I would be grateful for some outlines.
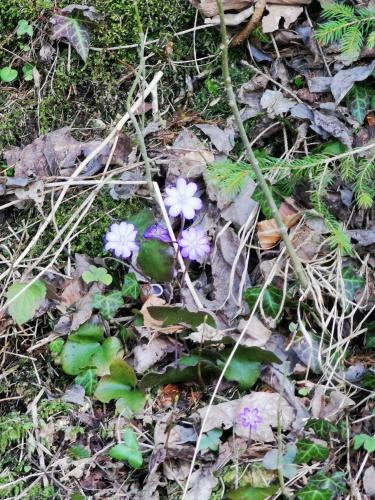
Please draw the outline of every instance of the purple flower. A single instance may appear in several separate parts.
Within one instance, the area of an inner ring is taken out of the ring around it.
[[[239,422],[242,426],[246,428],[250,428],[253,431],[255,431],[258,424],[262,422],[262,419],[259,413],[259,412],[258,408],[250,409],[249,407],[245,407],[240,413],[239,418]]]
[[[132,252],[136,252],[139,248],[135,241],[137,235],[137,231],[133,225],[123,221],[119,224],[115,223],[111,225],[109,230],[106,234],[105,239],[105,250],[113,252],[115,256],[121,258],[125,259],[131,256]]]
[[[166,190],[167,196],[165,199],[165,204],[169,209],[169,215],[174,217],[182,214],[187,220],[193,219],[195,215],[195,211],[202,208],[202,202],[199,198],[194,196],[197,190],[197,184],[191,182],[187,183],[185,179],[179,178],[176,183],[176,187],[167,187]]]
[[[157,239],[166,243],[172,242],[171,241],[167,229],[161,224],[154,224],[147,229],[144,234],[144,238],[149,239]]]
[[[181,237],[178,243],[181,250],[181,255],[186,258],[200,262],[203,258],[209,254],[210,250],[210,244],[208,238],[203,230],[194,227],[190,227],[189,229],[182,231]]]

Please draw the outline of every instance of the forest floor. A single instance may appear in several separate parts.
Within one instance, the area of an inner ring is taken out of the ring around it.
[[[177,0],[161,5],[160,0],[93,0],[77,4],[56,0],[1,0],[0,15],[0,499],[171,499],[194,500],[293,498],[298,500],[365,499],[375,498],[374,432],[375,346],[375,6],[373,0],[343,2],[300,0],[225,0],[220,16],[221,0]]]

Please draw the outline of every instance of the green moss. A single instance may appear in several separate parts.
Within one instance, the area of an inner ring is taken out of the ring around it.
[[[97,196],[86,216],[76,230],[76,237],[71,243],[71,252],[86,254],[93,257],[109,255],[104,251],[103,240],[104,236],[107,231],[110,224],[114,221],[121,220],[125,220],[142,208],[142,204],[138,199],[123,201],[115,201],[109,194],[109,192],[103,189]],[[72,215],[87,197],[86,195],[82,194],[66,202],[57,210],[55,218],[58,227],[62,228]],[[55,236],[55,233],[51,227],[51,231],[46,231],[38,243],[34,248],[34,255],[38,255],[42,252]]]
[[[0,418],[0,454],[5,452],[9,446],[13,446],[21,442],[22,439],[28,430],[32,429],[33,425],[31,420],[28,417],[17,412],[12,412],[6,416]]]
[[[59,414],[62,415],[68,415],[72,411],[74,407],[72,404],[65,402],[61,400],[43,400],[38,406],[38,414],[42,419],[47,420],[50,416]]]

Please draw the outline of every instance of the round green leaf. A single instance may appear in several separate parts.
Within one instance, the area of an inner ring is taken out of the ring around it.
[[[124,461],[128,463],[132,468],[138,468],[142,466],[143,460],[142,454],[139,450],[139,446],[135,432],[132,429],[128,428],[124,430],[124,443],[121,443],[115,446],[109,451],[109,455],[114,459],[120,461]]]
[[[108,286],[112,283],[112,276],[108,273],[106,269],[102,267],[97,267],[93,265],[90,265],[88,270],[83,273],[82,276],[83,281],[88,284],[92,282],[100,282]]]
[[[71,375],[78,375],[83,370],[91,366],[92,366],[92,358],[96,351],[101,347],[100,342],[103,337],[103,329],[97,325],[86,323],[79,328],[74,334],[70,335],[61,352],[61,361],[64,372]]]
[[[142,271],[153,280],[161,283],[171,281],[173,277],[174,261],[174,254],[173,250],[169,245],[158,240],[147,240],[142,243],[137,259],[137,263]]]
[[[9,288],[6,294],[7,299],[11,300],[19,294],[17,298],[12,301],[8,308],[9,313],[19,326],[33,318],[36,311],[41,305],[46,295],[47,289],[43,281],[37,279],[34,283],[27,287],[28,283],[14,282]]]
[[[107,375],[101,378],[95,392],[94,397],[103,403],[107,403],[113,399],[127,398],[132,389],[136,384],[137,380],[136,375],[132,367],[123,360],[121,359],[115,359],[110,366],[110,375]]]
[[[93,393],[97,384],[97,379],[96,370],[94,369],[87,369],[76,377],[75,379],[75,383],[82,386],[85,390],[85,394],[89,396],[91,396]]]
[[[102,345],[94,355],[92,359],[92,363],[97,369],[97,373],[100,377],[106,375],[110,373],[110,366],[113,360],[117,358],[122,358],[124,354],[123,346],[120,340],[116,337],[109,337],[104,340]]]
[[[0,80],[6,83],[9,83],[13,81],[17,78],[18,72],[14,69],[8,66],[4,67],[0,70]]]

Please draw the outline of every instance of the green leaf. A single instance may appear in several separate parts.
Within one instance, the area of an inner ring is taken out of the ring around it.
[[[89,396],[93,394],[98,382],[97,378],[96,371],[95,369],[88,369],[76,376],[74,380],[77,385],[81,385],[85,390],[85,394]]]
[[[45,283],[41,280],[37,280],[26,289],[27,283],[16,282],[11,285],[6,293],[6,297],[9,301],[20,294],[8,307],[9,313],[14,320],[18,325],[22,325],[34,317],[36,311],[41,305],[46,296],[47,290]]]
[[[375,451],[375,436],[370,436],[366,434],[359,434],[354,437],[353,443],[354,441],[354,449],[357,450],[362,447],[368,452],[371,453]]]
[[[173,277],[174,263],[174,253],[171,246],[158,240],[146,240],[142,243],[137,259],[137,263],[144,274],[145,274],[154,280],[159,283],[171,281]]]
[[[297,496],[299,500],[331,500],[332,496],[331,491],[329,490],[318,490],[315,486],[307,485],[302,489],[298,491]]]
[[[342,276],[344,283],[347,298],[352,301],[354,300],[355,292],[360,289],[365,285],[365,279],[359,276],[355,272],[351,266],[348,266],[343,268],[342,272]]]
[[[223,434],[223,430],[221,429],[212,429],[212,430],[207,433],[208,434],[203,434],[202,438],[200,443],[199,450],[209,449],[212,451],[217,451],[219,448],[220,442],[220,438]]]
[[[90,452],[84,447],[80,445],[73,445],[68,449],[68,453],[71,458],[75,460],[83,459],[86,458],[90,457]]]
[[[97,373],[100,377],[106,375],[110,373],[110,366],[113,360],[117,358],[122,358],[124,354],[123,346],[120,340],[116,337],[109,337],[104,340],[102,345],[95,353],[92,359],[92,363],[97,369]]]
[[[135,215],[133,215],[127,219],[127,222],[134,225],[138,231],[138,237],[140,240],[144,233],[154,222],[154,217],[153,212],[149,209],[143,209]]]
[[[116,401],[116,414],[120,414],[123,416],[131,417],[133,413],[137,413],[141,411],[144,406],[145,402],[145,396],[143,392],[138,390],[133,390],[127,393],[124,393],[122,397]]]
[[[232,490],[227,493],[227,497],[231,500],[263,500],[272,495],[278,490],[278,486],[258,487],[248,486],[244,486],[234,490]]]
[[[370,95],[368,91],[365,87],[361,85],[355,84],[351,90],[348,94],[346,98],[346,103],[354,119],[358,121],[362,125],[368,111],[370,107]]]
[[[56,40],[65,39],[71,44],[83,60],[86,62],[89,52],[89,32],[85,25],[80,22],[76,19],[60,15],[55,15],[51,17],[50,22],[52,25],[52,32],[51,39]]]
[[[112,458],[118,461],[122,461],[126,462],[133,468],[140,468],[143,463],[143,458],[139,448],[137,437],[134,431],[130,428],[126,428],[123,434],[124,438],[124,442],[116,445],[110,449],[109,454]]]
[[[93,265],[90,265],[88,270],[86,271],[82,274],[82,278],[85,283],[98,282],[102,283],[107,286],[111,284],[113,279],[111,275],[109,274],[105,268],[101,267],[97,267]]]
[[[109,319],[114,318],[117,312],[120,308],[124,306],[124,302],[120,291],[116,291],[105,295],[98,293],[94,294],[92,301],[92,306],[100,311],[101,314],[104,318]]]
[[[33,80],[33,68],[34,68],[30,63],[26,63],[22,68],[23,76],[25,81],[29,81]]]
[[[215,328],[216,327],[216,323],[213,317],[209,314],[205,312],[192,312],[182,307],[176,306],[153,306],[148,307],[147,312],[155,319],[163,322],[163,327],[180,324],[186,325],[195,329],[200,325],[204,323]]]
[[[198,380],[198,371],[196,366],[190,366],[184,369],[169,368],[163,373],[150,372],[143,377],[139,383],[140,388],[149,388],[161,385],[183,383]]]
[[[141,289],[139,284],[134,273],[133,274],[132,272],[125,275],[124,282],[121,292],[123,297],[129,297],[135,300],[139,297]]]
[[[57,338],[49,344],[49,348],[51,352],[54,357],[58,356],[61,352],[65,343],[63,339],[59,338]]]
[[[32,25],[29,24],[27,20],[23,19],[20,19],[18,23],[16,32],[18,37],[20,37],[26,34],[30,37],[32,37],[33,33],[33,29]]]
[[[361,385],[365,388],[373,390],[375,390],[375,373],[371,371],[367,371],[361,380]]]
[[[291,479],[297,475],[297,468],[294,462],[297,453],[297,449],[295,445],[288,445],[285,454],[279,455],[279,449],[273,449],[266,453],[264,457],[262,462],[265,469],[272,470],[278,470],[279,466],[281,466],[284,477]]]
[[[92,363],[92,359],[96,351],[101,347],[100,343],[103,338],[103,329],[97,325],[85,323],[74,334],[70,335],[61,352],[61,361],[64,372],[71,375],[78,375],[85,369],[93,365]]]
[[[367,325],[367,329],[366,348],[369,350],[375,350],[375,322],[372,322]]]
[[[308,482],[308,486],[312,486],[318,490],[329,490],[331,493],[331,498],[335,498],[341,493],[345,493],[347,489],[346,484],[345,473],[338,471],[327,475],[321,470],[311,477]]]
[[[101,378],[95,392],[94,397],[103,403],[107,403],[115,399],[126,398],[136,384],[137,380],[136,375],[133,368],[121,359],[115,359],[110,366],[110,375],[107,375]]]
[[[283,296],[283,292],[279,289],[270,285],[265,291],[263,295],[263,308],[265,313],[269,316],[275,318],[279,311],[282,301]],[[248,304],[251,309],[254,307],[257,300],[262,290],[263,286],[256,286],[246,290],[244,294],[244,298]]]
[[[328,439],[330,434],[338,431],[337,426],[327,420],[323,419],[319,419],[311,418],[306,422],[306,428],[313,430],[317,436],[324,439]]]
[[[304,439],[297,441],[297,450],[296,463],[300,464],[304,463],[309,464],[314,460],[319,461],[324,461],[329,455],[329,449],[326,447],[317,444],[310,440]]]
[[[18,72],[14,69],[8,66],[4,67],[0,70],[0,80],[6,83],[9,83],[13,81],[17,78]]]
[[[336,139],[332,139],[332,140],[326,142],[321,152],[322,154],[335,156],[346,152],[346,148],[340,141]]]

